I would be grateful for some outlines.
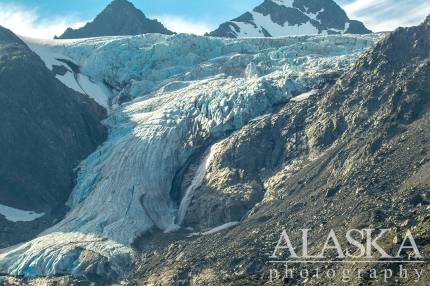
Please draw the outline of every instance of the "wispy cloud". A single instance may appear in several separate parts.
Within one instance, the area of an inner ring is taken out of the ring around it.
[[[46,39],[55,37],[53,35],[59,35],[63,33],[67,27],[71,27],[76,28],[81,26],[86,22],[74,17],[68,16],[62,17],[56,16],[45,19],[41,17],[37,9],[28,9],[21,6],[9,3],[0,3],[0,25],[1,25],[11,30],[16,34],[29,37]]]
[[[343,6],[343,7],[350,17],[351,18],[361,20],[370,28],[375,31],[389,31],[401,26],[410,26],[420,24],[430,13],[430,2],[427,0],[405,0],[401,1],[383,0],[355,0]]]
[[[388,1],[384,0],[356,0],[344,6],[345,11],[350,15],[353,16],[360,13],[362,11],[370,8],[374,8],[378,6],[379,5],[383,5]]]
[[[187,33],[199,35],[203,35],[208,32],[214,30],[214,26],[207,22],[201,20],[197,21],[180,16],[172,15],[155,15],[150,18],[155,18],[165,25],[168,29],[178,33]]]

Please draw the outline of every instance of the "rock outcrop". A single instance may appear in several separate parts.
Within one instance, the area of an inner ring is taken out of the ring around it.
[[[7,29],[0,27],[0,148],[1,152],[0,169],[0,204],[20,209],[44,213],[49,217],[65,203],[75,183],[75,174],[74,167],[106,139],[106,129],[100,122],[106,115],[105,110],[87,97],[71,90],[58,81],[37,55],[32,52],[20,39]],[[16,223],[5,221],[1,215],[2,229],[10,229],[1,233],[2,245],[27,239],[25,235],[41,229],[37,224],[31,227],[26,224],[21,228]],[[53,220],[41,222],[42,225],[51,224]]]

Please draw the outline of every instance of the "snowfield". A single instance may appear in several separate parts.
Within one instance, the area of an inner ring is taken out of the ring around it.
[[[135,239],[153,227],[166,231],[178,229],[194,191],[204,179],[211,152],[204,159],[183,203],[172,200],[170,194],[175,174],[199,148],[210,146],[255,118],[272,112],[275,106],[286,102],[295,96],[312,90],[334,73],[341,73],[350,67],[363,50],[369,49],[381,35],[351,36],[309,36],[280,38],[226,39],[202,37],[182,34],[171,36],[149,34],[140,36],[99,38],[70,41],[52,41],[41,43],[26,39],[34,51],[38,52],[49,68],[57,58],[68,59],[79,66],[79,76],[88,79],[90,83],[84,85],[85,93],[96,98],[103,92],[101,103],[108,104],[111,111],[106,123],[110,129],[109,138],[99,149],[82,162],[79,168],[78,181],[67,203],[71,209],[64,219],[34,240],[8,250],[0,255],[0,272],[28,276],[86,273],[90,264],[98,275],[128,276],[130,265],[123,262],[133,260],[133,250],[129,247]],[[92,84],[103,88],[92,91]],[[206,231],[208,235],[219,229]],[[64,84],[71,84],[67,79]]]
[[[108,102],[110,95],[110,91],[102,81],[94,82],[91,78],[73,70],[65,61],[73,62],[73,60],[61,53],[61,49],[56,48],[57,41],[51,40],[40,40],[23,37],[22,39],[26,42],[30,49],[34,51],[42,59],[49,70],[53,70],[54,66],[63,67],[68,71],[63,75],[56,75],[56,78],[60,80],[64,84],[70,88],[80,93],[87,95],[95,100],[100,105],[109,110],[109,106]],[[62,45],[70,45],[76,43],[76,40],[64,40]]]
[[[6,219],[12,222],[24,222],[33,221],[45,215],[43,214],[45,213],[37,213],[33,211],[26,211],[14,208],[4,205],[0,204],[0,215],[4,216]]]
[[[290,35],[318,35],[319,31],[312,23],[308,22],[298,25],[288,25],[288,22],[284,25],[280,25],[272,21],[271,16],[269,15],[265,15],[252,11],[251,13],[253,20],[253,24],[249,23],[232,21],[230,22],[235,24],[239,27],[239,31],[235,33],[238,38],[257,37],[264,37],[263,29],[265,29],[271,36],[276,37]],[[311,19],[316,17],[314,14],[307,14]],[[232,31],[237,31],[233,26]],[[323,34],[327,34],[327,31],[323,31]],[[257,28],[253,26],[257,24]]]

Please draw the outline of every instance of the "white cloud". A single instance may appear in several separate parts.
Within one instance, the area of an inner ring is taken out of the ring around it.
[[[172,31],[179,33],[187,33],[199,35],[203,35],[208,32],[214,30],[213,25],[203,21],[194,21],[181,16],[171,15],[157,15],[150,18],[155,18],[159,20],[165,27]]]
[[[52,38],[56,35],[61,35],[67,27],[78,28],[86,23],[74,17],[67,16],[65,17],[56,16],[49,19],[42,19],[40,15],[36,9],[29,9],[13,4],[8,4],[0,3],[0,25],[1,25],[11,30],[16,34],[29,37],[47,39]]]
[[[359,20],[365,23],[365,25],[374,31],[391,31],[401,26],[404,27],[416,25],[420,24],[430,13],[430,4],[428,0],[400,1],[394,3],[390,0],[355,0],[348,4],[344,5],[344,8],[350,18]]]
[[[382,4],[382,5],[387,1],[385,0],[356,0],[344,6],[344,8],[348,15],[352,16],[353,17],[363,10],[375,7]]]

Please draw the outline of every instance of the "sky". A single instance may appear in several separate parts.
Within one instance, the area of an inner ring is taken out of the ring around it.
[[[0,0],[0,25],[5,26],[20,35],[38,38],[52,38],[56,35],[62,34],[67,27],[77,28],[92,20],[111,0]],[[135,6],[142,10],[149,17],[158,19],[168,28],[176,32],[192,33],[201,35],[215,29],[222,23],[236,17],[260,4],[264,0],[131,0]],[[430,1],[426,0],[338,0],[337,3],[344,8],[350,18],[362,21],[369,28],[374,31],[389,31],[401,26],[410,26],[418,24],[424,20],[426,16],[430,14]]]

